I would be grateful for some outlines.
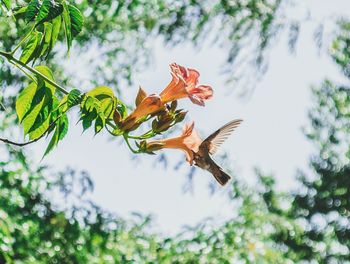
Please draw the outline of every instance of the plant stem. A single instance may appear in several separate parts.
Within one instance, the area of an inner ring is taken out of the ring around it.
[[[128,139],[128,136],[127,135],[123,135],[124,138],[126,142],[129,149],[135,154],[139,154],[140,152],[135,150],[132,148]]]
[[[14,62],[13,61],[9,61],[9,63],[10,63],[16,67],[25,75],[30,79],[36,83],[37,83],[37,81],[33,76],[28,73],[21,67]]]
[[[18,44],[13,50],[10,54],[13,55],[14,55],[14,54],[22,44],[26,41],[33,31],[34,30],[34,26],[29,32]]]
[[[51,80],[47,77],[35,69],[27,65],[21,61],[17,59],[10,53],[4,52],[5,51],[0,51],[0,55],[6,58],[9,62],[13,62],[17,64],[13,64],[18,68],[21,68],[18,66],[20,66],[33,73],[39,76],[47,82],[55,87],[61,92],[65,94],[66,94],[70,93],[64,88],[55,82]]]

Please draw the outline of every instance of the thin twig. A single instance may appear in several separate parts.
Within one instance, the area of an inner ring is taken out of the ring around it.
[[[8,139],[2,138],[0,138],[0,141],[4,142],[6,144],[14,145],[20,147],[22,147],[33,143],[36,142],[42,138],[46,133],[46,132],[38,138],[31,141],[20,143],[12,141]]]
[[[33,140],[26,142],[21,143],[15,142],[11,140],[3,138],[0,138],[0,141],[5,142],[3,143],[17,146],[22,147],[36,142],[45,136],[48,131],[55,125],[56,125],[56,122],[68,111],[64,111],[52,122],[50,124],[43,134],[39,137]]]
[[[135,154],[139,154],[140,152],[133,149],[131,146],[127,136],[124,134],[123,136],[125,141],[126,141],[128,148]]]
[[[18,67],[21,66],[27,70],[39,76],[43,79],[48,83],[54,86],[61,92],[65,94],[69,94],[69,92],[64,88],[58,84],[54,81],[50,79],[35,69],[27,65],[21,61],[15,58],[12,54],[2,51],[0,51],[0,55],[4,57],[8,60],[14,62],[19,65],[15,65]]]

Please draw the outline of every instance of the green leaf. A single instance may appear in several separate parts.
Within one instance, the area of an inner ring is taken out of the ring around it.
[[[37,91],[37,84],[33,82],[29,84],[29,86],[24,89],[23,90],[20,94],[16,101],[16,112],[20,122],[22,122],[22,121],[24,117],[27,113],[30,110],[33,99]]]
[[[70,17],[71,25],[71,31],[73,39],[75,37],[82,31],[84,23],[84,18],[82,14],[79,9],[72,5],[68,5],[68,9]]]
[[[101,117],[99,115],[95,122],[95,134],[99,133],[103,128],[105,125],[105,121],[104,117]]]
[[[25,117],[22,122],[25,134],[29,134],[28,133],[35,123],[36,120],[45,104],[46,100],[47,102],[46,96],[46,92],[45,87],[41,87],[37,92],[34,97],[31,105],[31,109],[30,109]]]
[[[51,39],[50,48],[48,52],[48,53],[52,50],[56,43],[58,38],[61,27],[62,18],[60,16],[53,19],[52,24],[52,35]]]
[[[36,66],[35,69],[46,77],[50,80],[55,81],[52,71],[46,66],[40,65],[41,66]],[[56,94],[55,93],[56,87],[54,85],[50,84],[46,81],[45,82],[45,86],[51,90],[52,95]],[[37,77],[43,81],[44,81],[44,79],[40,77],[42,76],[37,75]]]
[[[115,98],[105,98],[107,99],[103,99],[101,102],[100,110],[104,117],[108,119],[109,117],[110,119],[112,115],[116,106],[116,100],[113,99]]]
[[[68,107],[69,108],[70,108],[81,103],[81,92],[77,89],[73,89],[68,95],[67,101]]]
[[[26,12],[26,21],[29,22],[34,21],[40,9],[41,4],[40,4],[39,0],[31,0],[28,5]]]
[[[68,52],[69,52],[72,45],[72,42],[73,38],[77,36],[82,30],[84,22],[84,18],[82,14],[79,9],[78,9],[74,6],[69,4],[67,5],[64,1],[63,3],[63,9],[62,16],[65,30],[67,46],[68,48]]]
[[[99,102],[94,97],[88,96],[84,98],[87,100],[83,100],[82,105],[82,106],[87,112],[91,112],[95,110],[99,110],[99,104],[98,106]]]
[[[17,7],[13,8],[13,15],[17,17],[16,18],[26,13],[28,6],[25,6],[21,7]]]
[[[48,146],[44,154],[45,157],[58,143],[61,140],[65,137],[68,131],[69,125],[68,118],[66,114],[63,114],[57,121],[55,127],[55,131],[53,136],[50,141]]]
[[[82,119],[83,131],[87,130],[90,126],[91,128],[92,122],[94,118],[91,118],[87,117]]]
[[[35,31],[31,33],[31,36],[27,42],[24,48],[20,57],[20,61],[26,64],[28,62],[32,59],[34,53],[40,42],[42,35],[42,33],[37,31]]]
[[[116,108],[117,110],[121,115],[122,119],[126,118],[128,114],[127,108],[124,104],[119,101]]]
[[[99,86],[86,93],[87,97],[88,96],[94,97],[100,100],[107,98],[114,98],[114,94],[113,90],[109,87],[105,86]]]
[[[69,123],[68,118],[66,114],[65,114],[60,118],[59,123],[59,140],[62,140],[66,135],[68,131],[69,125]]]
[[[29,137],[31,140],[39,138],[48,130],[50,123],[51,117],[51,113],[48,113],[46,110],[46,113],[41,113],[35,121],[34,127],[33,125],[30,130],[29,132],[28,130]]]
[[[66,36],[66,40],[67,44],[68,52],[69,53],[72,43],[71,23],[71,19],[69,14],[69,10],[64,1],[63,4],[63,10],[62,15],[64,26]]]
[[[45,22],[44,25],[44,35],[43,44],[40,56],[42,56],[49,52],[50,44],[51,46],[52,33],[53,25],[51,23],[47,22]]]
[[[47,147],[43,156],[44,157],[50,152],[51,152],[54,147],[56,146],[59,140],[59,129],[57,125],[56,124],[56,128],[54,133]]]
[[[1,0],[1,2],[4,6],[5,4],[5,6],[9,11],[11,8],[11,0]]]
[[[44,22],[49,21],[55,18],[61,14],[63,10],[63,7],[61,3],[56,3],[55,1],[51,0],[43,0],[42,4],[39,10],[39,12],[36,18],[36,26]]]

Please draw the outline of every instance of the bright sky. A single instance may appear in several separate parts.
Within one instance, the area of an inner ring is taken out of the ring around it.
[[[164,48],[160,41],[155,41],[155,53],[153,62],[146,71],[135,76],[135,83],[141,85],[149,92],[160,92],[170,80],[168,64],[174,62],[197,69],[201,74],[200,83],[211,85],[215,91],[215,96],[204,108],[194,105],[188,101],[181,101],[181,105],[189,111],[188,121],[194,120],[198,129],[206,136],[227,122],[235,118],[244,118],[244,122],[222,147],[223,151],[227,151],[232,162],[229,167],[235,171],[239,177],[253,183],[256,178],[252,169],[257,166],[267,173],[272,172],[276,177],[280,188],[286,190],[296,188],[295,176],[297,168],[306,169],[308,162],[308,157],[313,148],[305,139],[301,130],[302,126],[307,124],[307,110],[310,105],[310,85],[319,84],[325,76],[337,80],[341,77],[327,55],[319,56],[312,35],[320,20],[331,14],[350,10],[350,5],[346,0],[328,1],[313,0],[304,2],[313,9],[312,16],[314,20],[304,23],[297,46],[297,53],[294,57],[288,51],[286,38],[282,38],[280,42],[271,53],[269,69],[262,81],[258,83],[252,97],[243,99],[238,97],[225,83],[225,76],[220,75],[220,70],[226,55],[218,48],[206,48],[196,52],[189,44],[173,49]],[[101,206],[126,218],[133,211],[154,215],[155,222],[164,234],[174,234],[184,225],[194,225],[206,217],[226,218],[233,215],[233,208],[227,201],[223,194],[227,189],[221,190],[211,197],[207,186],[213,180],[210,174],[199,169],[194,178],[194,194],[182,193],[182,189],[187,179],[185,165],[179,170],[172,169],[176,163],[185,157],[178,151],[167,151],[168,156],[172,161],[167,169],[156,163],[156,157],[144,155],[133,161],[126,145],[121,145],[107,134],[94,137],[92,132],[82,134],[82,128],[73,121],[68,135],[55,151],[43,161],[57,170],[70,166],[78,170],[87,170],[91,175],[95,183],[94,200]],[[44,141],[32,147],[35,161],[39,163],[47,143]],[[77,114],[71,112],[71,117],[76,121]],[[136,95],[137,87],[131,91]]]

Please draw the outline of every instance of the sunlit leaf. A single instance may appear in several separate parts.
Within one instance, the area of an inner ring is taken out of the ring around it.
[[[34,97],[31,105],[31,109],[29,110],[27,115],[25,117],[22,122],[24,130],[24,133],[27,134],[35,123],[35,122],[41,111],[47,101],[46,91],[45,87],[40,87],[42,88],[38,89]]]
[[[26,20],[27,22],[34,21],[40,9],[40,4],[39,0],[31,0],[28,5],[26,12]]]
[[[26,63],[30,61],[33,57],[33,55],[36,49],[40,43],[42,37],[42,33],[37,31],[33,31],[35,32],[32,32],[31,36],[27,42],[24,48],[20,57],[20,61],[21,61],[24,63]]]
[[[52,34],[50,46],[48,54],[51,50],[52,50],[56,43],[58,38],[61,27],[62,20],[61,16],[59,16],[52,20]]]
[[[11,8],[11,0],[1,0],[1,2],[4,6],[5,4],[5,6],[9,11]]]
[[[69,53],[72,44],[72,40],[71,25],[71,20],[70,18],[68,6],[64,3],[63,4],[63,10],[62,15],[64,27],[66,38],[67,45],[68,51]]]
[[[44,24],[44,34],[43,45],[40,56],[42,56],[49,52],[49,50],[51,43],[52,37],[52,33],[53,25],[51,23],[47,22],[45,23]]]
[[[86,93],[87,97],[88,96],[94,97],[100,100],[101,100],[108,97],[110,98],[114,98],[114,93],[112,89],[112,88],[105,86],[99,86]]]
[[[16,111],[20,122],[22,122],[22,121],[24,117],[31,107],[32,102],[35,95],[37,91],[37,84],[33,82],[29,84],[29,86],[24,89],[23,90],[20,94],[16,101]]]
[[[41,66],[36,66],[35,69],[46,77],[50,80],[55,81],[52,71],[46,66],[40,65]],[[55,86],[49,83],[43,79],[41,80],[45,81],[45,86],[51,90],[52,94],[55,94],[55,90],[56,90]],[[39,75],[38,78],[41,78]]]
[[[48,130],[50,123],[51,117],[51,113],[43,113],[43,108],[41,111],[41,114],[36,118],[34,126],[28,131],[29,137],[31,140],[39,138]],[[51,106],[46,106],[49,107]]]

